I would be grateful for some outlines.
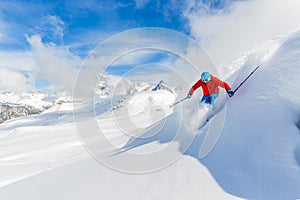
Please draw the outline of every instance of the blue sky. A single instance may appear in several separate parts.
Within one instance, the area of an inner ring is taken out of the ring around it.
[[[163,27],[181,32],[195,39],[199,44],[205,48],[216,64],[220,66],[241,55],[250,49],[275,36],[296,28],[300,27],[299,0],[293,0],[233,0],[130,0],[117,1],[113,0],[58,1],[38,0],[34,1],[10,0],[1,0],[0,5],[0,67],[3,73],[15,74],[20,73],[26,78],[21,80],[25,90],[30,89],[34,86],[40,88],[62,84],[57,74],[58,69],[62,77],[68,75],[67,70],[72,69],[81,62],[96,45],[112,35],[129,29],[143,27]],[[0,86],[0,90],[13,89],[13,83],[5,84],[8,80],[4,80]],[[164,60],[166,56],[156,54],[153,58],[154,62],[159,62],[158,58]],[[149,57],[144,61],[151,62]]]
[[[181,14],[183,5],[177,4],[171,4],[166,1],[105,1],[98,1],[89,0],[85,1],[0,1],[0,35],[0,50],[3,52],[20,52],[29,51],[32,47],[28,41],[27,37],[34,35],[39,35],[45,44],[50,43],[64,47],[73,54],[83,58],[100,42],[113,34],[133,28],[153,26],[158,27],[163,27],[177,30],[181,32],[188,33],[186,25],[186,21]],[[51,82],[45,77],[36,77],[30,84],[40,89],[45,89],[50,86]],[[28,80],[31,69],[23,69],[20,67],[20,71]]]
[[[125,0],[121,1],[109,0],[62,1],[30,1],[1,1],[0,6],[0,28],[4,36],[0,37],[0,50],[7,52],[16,52],[28,51],[33,47],[27,40],[33,35],[39,35],[43,44],[52,44],[63,47],[72,53],[82,58],[88,55],[89,51],[95,47],[98,43],[112,35],[129,29],[143,27],[162,27],[174,30],[190,35],[187,18],[183,14],[186,5],[185,1],[161,0],[139,0],[133,1]],[[46,77],[37,77],[31,84],[40,89],[49,87],[51,83]],[[208,0],[206,3],[214,8],[221,7],[225,1],[216,1],[212,3]],[[164,56],[156,54],[153,59],[147,58],[147,62],[154,62],[159,58],[163,59]],[[28,80],[31,68],[27,71],[21,67],[21,71]],[[124,66],[120,73],[126,72],[125,65]],[[118,74],[114,68],[113,73]]]
[[[51,42],[60,45],[68,46],[71,50],[81,55],[85,55],[88,49],[113,34],[133,28],[144,27],[163,27],[178,31],[191,36],[188,20],[183,14],[185,8],[188,1],[162,0],[125,0],[121,1],[109,0],[59,1],[44,0],[40,1],[29,1],[15,0],[5,1],[0,2],[0,12],[1,20],[5,25],[5,30],[10,40],[0,40],[0,49],[11,50],[30,48],[25,35],[30,35],[39,34],[44,42]],[[203,0],[202,2],[212,10],[221,9],[229,5],[233,1],[225,0]]]
[[[128,29],[140,27],[164,27],[179,31],[188,34],[188,29],[186,20],[181,13],[185,3],[178,3],[179,1],[174,4],[169,0],[155,1],[139,1],[144,3],[139,4],[134,1],[93,1],[89,0],[85,1],[1,1],[1,17],[3,22],[7,23],[7,31],[11,40],[1,41],[0,48],[6,50],[25,49],[29,47],[25,35],[40,34],[44,42],[52,42],[58,45],[64,45],[69,46],[72,51],[84,55],[86,50],[111,35]]]

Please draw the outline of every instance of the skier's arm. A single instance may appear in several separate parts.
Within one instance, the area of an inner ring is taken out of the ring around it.
[[[214,77],[212,78],[216,80],[215,81],[219,84],[217,85],[223,88],[227,91],[231,90],[231,88],[228,83],[227,83],[223,81],[222,81],[216,77]]]
[[[224,84],[221,84],[221,88],[222,86],[227,92],[229,96],[230,97],[234,96],[234,91],[232,91],[232,90],[228,83],[224,82],[221,82]]]
[[[197,90],[201,85],[202,87],[202,81],[200,80],[198,81],[193,85],[189,91],[190,92],[188,93],[192,95],[196,89]]]
[[[228,83],[224,82],[222,82],[221,87],[222,87],[227,91],[231,90],[231,88]]]
[[[225,89],[229,96],[230,97],[234,96],[234,91],[232,91],[232,90],[228,83],[225,82],[218,79],[219,78],[214,77],[218,83],[219,86]]]

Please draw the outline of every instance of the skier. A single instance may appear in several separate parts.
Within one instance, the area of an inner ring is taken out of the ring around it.
[[[207,104],[214,105],[215,101],[218,96],[219,92],[219,87],[221,87],[225,89],[230,97],[231,97],[235,94],[234,93],[231,89],[231,88],[227,83],[220,80],[216,77],[212,75],[208,72],[203,72],[201,76],[201,79],[196,82],[191,88],[188,93],[187,98],[191,98],[195,90],[199,88],[200,87],[202,87],[203,92],[203,96],[201,100],[201,102],[203,102]]]

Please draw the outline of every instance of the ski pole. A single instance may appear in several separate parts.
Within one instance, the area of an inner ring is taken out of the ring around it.
[[[189,98],[186,97],[178,101],[171,105],[170,104],[170,108],[178,104],[187,99]]]
[[[257,66],[245,79],[241,84],[240,82],[240,84],[234,91],[234,93],[248,80],[260,66]]]

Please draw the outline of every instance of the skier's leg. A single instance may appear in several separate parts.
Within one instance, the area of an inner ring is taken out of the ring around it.
[[[211,97],[209,96],[203,96],[201,100],[201,104],[203,102],[207,104],[211,104]]]
[[[211,105],[214,105],[215,101],[218,96],[218,94],[211,94],[210,98],[211,96]]]
[[[205,124],[209,121],[212,109],[212,105],[210,103],[210,97],[209,100],[208,99],[206,103],[203,99],[203,102],[201,102],[199,107],[198,114],[199,123],[198,125],[198,129],[199,129],[206,125]]]

